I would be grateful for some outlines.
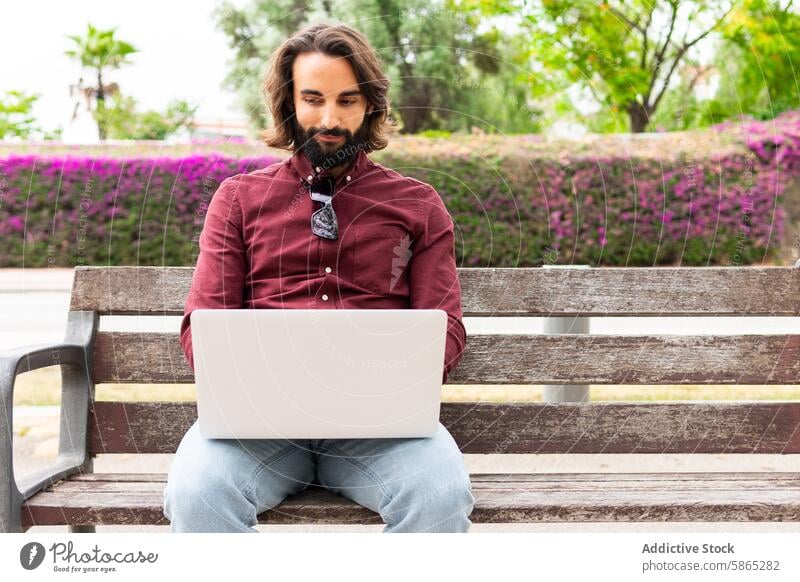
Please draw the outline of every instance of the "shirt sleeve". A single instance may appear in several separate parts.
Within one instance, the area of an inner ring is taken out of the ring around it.
[[[189,366],[194,370],[190,317],[192,311],[199,308],[214,309],[234,309],[243,307],[244,283],[246,272],[246,253],[243,236],[241,207],[236,197],[238,182],[234,179],[230,178],[222,182],[210,201],[199,241],[199,253],[184,311],[180,332],[180,342]]]
[[[424,230],[415,242],[411,250],[409,281],[410,287],[410,303],[412,309],[441,309],[447,312],[448,320],[442,384],[446,383],[449,374],[459,363],[466,345],[466,334],[462,319],[461,290],[456,267],[454,241],[454,222],[437,191],[431,187],[431,193],[423,199]]]

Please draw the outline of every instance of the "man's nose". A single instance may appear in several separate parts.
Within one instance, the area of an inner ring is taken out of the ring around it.
[[[339,114],[335,105],[327,105],[324,109],[321,120],[321,125],[328,130],[337,128],[340,122],[340,118]]]

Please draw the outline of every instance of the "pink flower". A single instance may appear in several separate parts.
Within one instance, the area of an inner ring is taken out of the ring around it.
[[[13,231],[20,232],[24,230],[24,225],[23,221],[20,217],[16,216],[12,216],[8,218],[7,223]]]

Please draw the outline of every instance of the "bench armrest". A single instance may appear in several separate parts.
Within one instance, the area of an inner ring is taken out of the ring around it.
[[[63,343],[52,345],[39,345],[0,351],[0,440],[0,532],[20,531],[21,506],[24,501],[42,489],[73,473],[89,468],[91,460],[87,454],[89,404],[93,397],[92,369],[93,361],[93,345],[98,319],[97,313],[74,311],[69,313],[66,337]],[[58,457],[53,465],[26,478],[22,485],[18,484],[14,473],[13,460],[13,392],[16,376],[22,373],[60,364],[62,376],[62,394]]]

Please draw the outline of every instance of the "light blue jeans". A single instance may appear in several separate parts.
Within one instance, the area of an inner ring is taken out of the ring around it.
[[[303,490],[313,481],[378,513],[385,523],[384,532],[467,532],[471,523],[469,518],[474,502],[468,473],[461,453],[449,432],[442,424],[431,438],[373,439],[335,439],[305,440],[268,439],[246,440],[203,438],[196,422],[182,439],[170,469],[164,495],[164,511],[173,532],[254,532],[258,514],[279,504],[285,497]]]

